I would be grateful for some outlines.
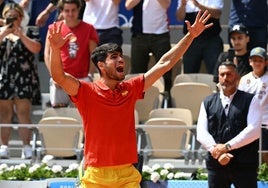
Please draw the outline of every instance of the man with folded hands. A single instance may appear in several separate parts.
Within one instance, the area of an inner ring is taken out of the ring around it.
[[[258,149],[259,144],[258,139],[260,135],[261,122],[262,118],[262,111],[257,98],[253,95],[237,89],[239,77],[236,66],[233,62],[222,62],[218,69],[219,73],[219,84],[220,92],[211,95],[204,99],[203,103],[201,105],[197,126],[197,139],[208,152],[206,160],[206,165],[208,173],[208,182],[210,188],[230,188],[232,183],[235,187],[244,187],[257,188]]]

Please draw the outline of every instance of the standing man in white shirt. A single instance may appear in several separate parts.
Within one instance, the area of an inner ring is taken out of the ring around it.
[[[99,45],[101,45],[107,43],[115,43],[121,46],[123,42],[122,31],[119,26],[119,5],[121,0],[85,0],[86,3],[83,17],[83,21],[84,21],[93,25],[97,31],[99,38]]]
[[[219,78],[220,92],[211,95],[204,99],[203,103],[201,105],[197,126],[197,139],[208,152],[206,160],[206,165],[208,173],[208,182],[210,188],[230,188],[232,183],[235,187],[244,187],[257,188],[258,149],[259,144],[258,139],[260,135],[260,131],[262,118],[262,111],[257,97],[252,94],[241,91],[236,88],[239,81],[239,76],[236,69],[236,65],[231,62],[223,62],[219,67]]]
[[[126,0],[125,4],[126,10],[133,10],[133,16],[131,32],[132,32],[131,43],[131,73],[144,73],[148,70],[148,66],[150,58],[150,53],[152,53],[156,63],[171,47],[170,40],[170,35],[168,19],[168,14],[167,16],[168,9],[171,3],[171,0]],[[169,92],[171,88],[172,84],[172,70],[170,70],[164,74],[165,87],[165,91]]]

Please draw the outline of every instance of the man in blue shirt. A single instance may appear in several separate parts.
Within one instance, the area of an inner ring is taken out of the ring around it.
[[[248,49],[249,51],[253,48],[258,46],[266,49],[267,47],[267,31],[268,17],[267,0],[233,0],[231,3],[231,7],[229,21],[229,25],[231,29],[235,24],[243,24],[248,29],[250,38],[250,42],[248,44]]]

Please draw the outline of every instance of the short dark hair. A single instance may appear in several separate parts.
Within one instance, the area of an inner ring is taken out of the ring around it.
[[[81,0],[59,0],[57,5],[59,10],[62,11],[63,9],[64,4],[76,4],[78,9],[80,10],[82,5],[82,4]]]
[[[220,63],[219,67],[222,66],[230,66],[234,68],[236,70],[237,70],[237,66],[231,61],[224,61]]]
[[[109,53],[118,52],[122,54],[122,48],[118,45],[115,43],[108,43],[104,44],[95,48],[91,55],[92,62],[93,62],[95,66],[99,69],[97,63],[100,62],[105,62],[106,59]]]

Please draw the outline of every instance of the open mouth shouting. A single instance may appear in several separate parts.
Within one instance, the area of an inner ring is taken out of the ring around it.
[[[116,71],[120,73],[124,73],[124,67],[122,66],[117,66],[116,69]]]

